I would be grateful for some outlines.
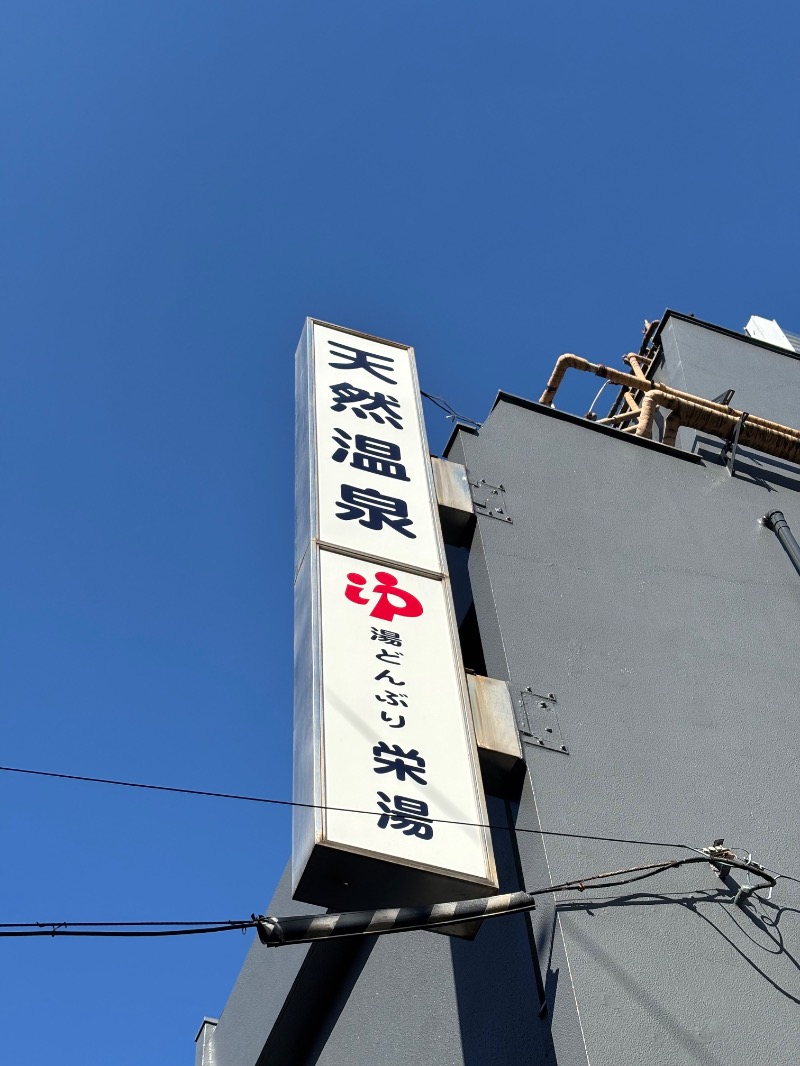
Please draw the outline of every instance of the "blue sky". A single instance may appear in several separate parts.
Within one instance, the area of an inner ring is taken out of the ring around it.
[[[0,531],[2,764],[281,797],[291,790],[292,357],[306,314],[415,345],[422,386],[480,420],[500,387],[536,399],[556,357],[565,350],[610,363],[639,343],[642,323],[668,306],[737,329],[755,312],[800,330],[797,295],[798,19],[795,5],[687,2],[536,5],[518,2],[246,0],[34,0],[6,6],[0,20]],[[243,916],[266,906],[290,847],[288,812],[240,803],[126,791],[0,774],[3,870],[0,921],[212,919]],[[8,1062],[172,1066],[193,1061],[193,1036],[204,1014],[220,1013],[250,941],[237,934],[156,941],[3,940],[0,974],[4,1053]],[[427,420],[432,447],[440,448],[451,426],[434,408]]]

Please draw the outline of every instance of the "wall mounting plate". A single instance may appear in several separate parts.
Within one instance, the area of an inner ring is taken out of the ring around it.
[[[484,478],[476,481],[470,481],[470,487],[475,513],[509,523],[513,521],[508,512],[505,487],[501,485],[490,485]]]
[[[569,754],[569,750],[564,740],[559,723],[555,693],[545,695],[534,692],[530,685],[517,690],[518,694],[515,700],[515,712],[520,732],[524,743],[563,754]]]

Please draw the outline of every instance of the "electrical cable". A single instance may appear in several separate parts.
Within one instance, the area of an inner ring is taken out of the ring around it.
[[[222,932],[239,930],[244,931],[255,926],[255,922],[251,920],[217,926],[186,928],[156,929],[145,930],[112,928],[100,929],[70,928],[70,923],[53,923],[44,928],[46,923],[42,923],[42,928],[33,929],[29,928],[11,930],[0,927],[0,938],[36,937],[41,936],[54,937],[59,936],[82,937],[156,937],[179,936]]]
[[[777,880],[756,863],[742,860],[728,852],[723,859],[706,853],[681,859],[673,859],[595,874],[538,889],[429,906],[357,911],[276,918],[253,914],[250,919],[212,923],[164,922],[98,923],[39,922],[0,924],[0,938],[37,936],[108,937],[157,937],[201,934],[257,928],[259,939],[267,946],[308,943],[318,940],[393,933],[421,929],[430,929],[535,909],[537,896],[562,892],[583,891],[590,885],[602,889],[624,886],[683,866],[701,862],[738,868],[757,875],[772,889]],[[758,890],[757,884],[739,887],[734,903],[741,906]],[[154,928],[166,925],[174,928]]]
[[[609,380],[604,380],[600,388],[592,401],[584,417],[588,419],[597,417],[594,414],[594,409],[606,387],[610,384]]]
[[[334,811],[341,813],[350,813],[376,817],[380,812],[370,810],[342,807],[289,800],[137,782],[16,767],[0,766],[2,772],[65,780],[212,798],[218,798],[281,806]],[[482,823],[431,817],[430,822],[439,824],[452,825],[550,837],[679,849],[686,850],[705,856],[701,850],[685,843],[661,841],[646,839],[541,829],[487,822]],[[790,875],[771,870],[775,877],[799,883],[800,879]],[[191,923],[215,925],[219,923]]]
[[[131,788],[204,797],[227,799],[272,805],[334,811],[341,813],[351,813],[377,817],[381,812],[371,810],[350,808],[288,800],[145,783],[8,766],[0,766],[0,772],[14,773],[48,778]],[[630,837],[618,837],[539,829],[490,823],[481,823],[433,817],[428,820],[433,823],[564,838],[692,850],[697,850],[688,845],[681,843],[639,839]]]
[[[238,927],[243,923],[239,921],[221,920],[210,920],[206,921],[147,921],[125,922],[55,922],[0,923],[0,930],[5,929],[49,928],[61,926],[67,926],[77,928],[119,928],[142,927],[152,928],[161,926],[168,927],[199,927],[203,926]]]
[[[584,891],[588,885],[603,881],[594,887],[602,889],[624,886],[682,866],[710,861],[709,855],[705,854],[601,873],[530,891],[524,891],[452,903],[435,904],[431,906],[357,911],[276,918],[269,916],[254,916],[260,942],[269,947],[308,943],[319,940],[383,934],[456,925],[535,909],[537,896],[561,892]],[[758,865],[729,855],[713,864],[742,869],[763,879],[766,887],[774,888],[777,880]],[[743,906],[760,886],[740,886],[734,900],[735,905]],[[634,875],[608,881],[626,874]]]
[[[481,429],[481,423],[460,414],[445,400],[439,397],[433,395],[423,390],[420,390],[421,395],[431,401],[445,413],[448,419],[460,422],[477,429]]]

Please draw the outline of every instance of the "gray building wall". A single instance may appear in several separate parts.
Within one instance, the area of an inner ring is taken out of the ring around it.
[[[681,315],[670,313],[662,324],[660,338],[664,351],[664,362],[655,375],[657,380],[697,395],[713,398],[731,387],[736,390],[732,403],[735,407],[787,425],[797,425],[800,408],[800,355]]]
[[[757,520],[776,506],[800,532],[796,469],[750,452],[733,479],[719,460],[719,441],[691,442],[698,454],[682,453],[501,394],[480,433],[456,433],[448,457],[464,463],[472,480],[503,486],[510,523],[479,515],[467,563],[488,674],[506,680],[536,729],[551,727],[569,750],[565,753],[525,743],[529,773],[519,803],[491,799],[491,822],[524,831],[493,833],[503,888],[532,887],[691,853],[719,837],[771,868],[800,879],[797,622],[800,617],[800,580],[776,538]],[[746,1066],[753,1062],[796,1063],[800,989],[800,882],[782,878],[771,900],[742,909],[732,905],[740,875],[723,882],[704,862],[629,887],[544,899],[532,915],[488,920],[473,944],[422,931],[341,945],[268,949],[255,944],[209,1044],[206,1062],[221,1066],[288,1063],[369,1064],[557,1063],[562,1066]],[[662,326],[662,380],[708,396],[736,387],[735,405],[795,425],[800,372],[796,357],[679,316],[670,316]],[[284,884],[269,908],[272,914],[310,910],[290,901]]]

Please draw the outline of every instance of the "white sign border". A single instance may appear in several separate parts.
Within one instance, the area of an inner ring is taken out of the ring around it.
[[[386,563],[408,572],[439,578],[449,576],[440,524],[438,520],[435,488],[426,431],[414,350],[412,346],[389,340],[316,319],[308,319],[310,396],[312,429],[310,442],[312,467],[313,507],[311,536],[320,547],[356,558],[362,558],[372,562]],[[393,347],[408,354],[410,365],[414,397],[414,408],[424,456],[428,461],[423,465],[428,495],[434,510],[434,532],[439,563],[438,569],[433,570],[394,560],[392,556],[355,551],[341,545],[321,540],[319,536],[320,528],[319,473],[318,450],[320,441],[317,420],[317,405],[316,376],[314,372],[316,356],[315,326],[344,333],[355,338]]]
[[[298,766],[298,702],[295,694],[295,745],[293,795],[306,809],[295,808],[292,855],[292,890],[295,898],[316,852],[355,854],[390,868],[395,865],[419,871],[452,884],[462,883],[467,890],[460,898],[497,893],[499,887],[485,796],[478,759],[477,744],[451,594],[445,596],[450,640],[462,702],[462,714],[469,741],[470,773],[480,816],[486,872],[485,879],[429,864],[420,863],[328,841],[324,797],[326,792],[323,734],[323,678],[319,558],[321,550],[375,564],[382,563],[399,570],[450,583],[438,513],[434,525],[441,570],[435,572],[382,556],[361,553],[319,540],[317,393],[315,375],[314,325],[406,351],[411,361],[417,422],[426,458],[430,457],[413,346],[310,317],[306,320],[297,350],[295,460],[298,475],[296,485],[296,514],[306,519],[295,527],[295,582],[306,586],[308,616],[307,647],[308,704],[300,710],[303,717],[311,719],[303,737],[312,749],[301,752]],[[424,463],[429,497],[438,511],[431,461]],[[295,630],[295,672],[298,660],[298,634]],[[305,896],[307,902],[321,902]]]

